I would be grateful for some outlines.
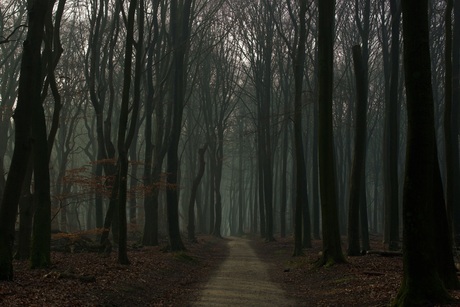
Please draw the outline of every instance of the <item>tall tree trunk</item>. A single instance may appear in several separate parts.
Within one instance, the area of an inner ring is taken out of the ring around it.
[[[214,230],[215,218],[215,178],[216,167],[215,150],[215,143],[211,143],[210,154],[210,155],[209,186],[209,233],[212,234]]]
[[[395,302],[395,306],[424,305],[441,304],[447,302],[450,298],[444,287],[437,268],[436,257],[437,250],[435,241],[440,235],[432,231],[437,226],[435,215],[439,214],[439,210],[445,210],[442,194],[439,169],[436,151],[436,138],[434,124],[434,106],[432,92],[429,42],[428,1],[402,0],[403,22],[404,54],[405,81],[407,98],[408,130],[406,161],[406,172],[404,184],[403,209],[403,253],[404,275],[402,284]]]
[[[453,101],[453,81],[452,38],[452,18],[453,0],[448,0],[445,15],[445,30],[446,34],[445,51],[445,101],[444,122],[446,179],[446,205],[447,225],[440,224],[440,228],[447,227],[448,236],[443,236],[442,231],[437,231],[436,243],[441,244],[445,244],[450,249],[445,249],[448,253],[439,253],[437,262],[438,266],[438,270],[446,288],[452,289],[460,287],[457,277],[451,274],[456,271],[452,267],[451,258],[452,249],[450,247],[453,242],[451,235],[453,228],[454,211],[457,214],[459,210],[453,208],[458,207],[459,200],[458,195],[458,173],[458,140],[454,133],[458,133],[458,124],[451,125],[453,121],[458,123],[458,117],[454,114],[458,114],[458,101],[454,102],[457,104],[457,113],[452,113]],[[441,204],[438,210],[441,214],[438,218],[442,224],[442,214],[444,211]],[[458,244],[459,232],[455,231],[455,243]],[[460,18],[460,3],[457,7],[457,17]],[[458,35],[460,36],[460,25],[456,21]],[[460,43],[460,37],[457,38],[457,47]],[[440,190],[438,193],[443,193],[441,185]],[[455,61],[458,66],[460,60]],[[457,81],[456,86],[459,87],[460,85]],[[453,146],[457,146],[457,151]],[[456,70],[460,69],[457,65]],[[458,70],[457,75],[460,73]],[[459,98],[457,93],[457,99]]]
[[[445,13],[445,51],[444,55],[445,63],[445,98],[444,121],[444,130],[445,146],[444,150],[445,154],[446,174],[446,204],[450,227],[452,228],[453,224],[453,214],[454,210],[453,205],[454,169],[452,166],[453,160],[452,141],[452,131],[451,127],[452,115],[452,110],[453,78],[452,71],[453,73],[452,60],[452,45],[453,41],[452,28],[452,20],[453,0],[448,0]]]
[[[138,179],[138,167],[136,162],[131,165],[132,171],[131,170],[130,187],[131,191],[128,196],[129,200],[129,223],[132,225],[137,227],[138,222],[137,219],[137,202],[136,193],[134,192],[137,185]],[[133,139],[132,145],[129,149],[129,155],[131,161],[138,161],[137,152],[137,140]],[[139,133],[139,127],[136,128],[135,139]]]
[[[104,25],[104,1],[100,0],[93,3],[91,19],[91,28],[88,48],[85,65],[85,74],[88,87],[90,100],[95,112],[96,120],[97,156],[96,177],[99,181],[104,172],[107,179],[106,185],[110,185],[116,174],[115,166],[111,163],[106,163],[107,159],[114,158],[115,150],[111,140],[110,132],[111,128],[111,111],[113,107],[113,68],[109,72],[109,81],[111,93],[111,103],[108,108],[108,115],[104,124],[104,105],[106,93],[106,89],[103,85],[98,88],[97,83],[97,77],[102,65],[100,57],[102,46],[101,42],[102,38],[101,29]],[[109,36],[111,39],[108,54],[109,67],[114,67],[113,63],[113,55],[118,35],[118,17],[120,10],[120,6],[117,1]],[[100,228],[106,226],[107,216],[104,222],[103,209],[103,198],[100,193],[96,193],[96,198],[95,202],[96,208],[96,225]],[[107,228],[104,228],[101,239],[109,235],[104,233],[110,229],[111,221]],[[109,211],[113,211],[109,206]]]
[[[168,230],[171,251],[185,250],[180,234],[179,223],[179,210],[178,202],[179,198],[178,179],[179,165],[178,148],[182,126],[182,122],[183,108],[185,100],[186,78],[185,56],[189,38],[189,20],[192,1],[179,2],[176,0],[172,0],[170,5],[171,23],[171,35],[173,51],[173,57],[172,84],[171,89],[173,108],[173,117],[171,135],[169,147],[167,153],[167,179],[168,187],[166,195],[167,199],[167,208]]]
[[[204,174],[205,168],[205,160],[204,155],[207,148],[207,143],[201,148],[199,150],[199,167],[198,171],[194,180],[193,180],[191,193],[188,210],[188,239],[192,242],[196,242],[195,233],[195,205],[196,197],[198,190],[200,182]]]
[[[223,162],[223,127],[218,127],[218,136],[216,154],[216,165],[214,178],[215,200],[215,206],[214,204],[215,212],[215,221],[213,230],[212,234],[217,237],[221,238],[222,210],[222,203],[221,188],[220,190],[222,178]]]
[[[34,165],[34,204],[35,210],[33,222],[33,232],[31,246],[31,268],[38,268],[47,267],[51,262],[50,254],[51,234],[51,208],[50,183],[48,149],[46,123],[43,106],[40,101],[36,101],[33,109],[34,115],[32,118],[32,130]]]
[[[318,123],[319,119],[318,108],[318,100],[313,102],[314,114],[313,124],[312,157],[312,235],[314,239],[320,239],[320,207],[319,184],[319,180],[318,157]]]
[[[243,123],[241,119],[239,121],[239,132],[238,130],[239,136],[239,154],[238,161],[239,159],[238,172],[238,228],[237,235],[242,236],[244,232],[243,225],[243,221],[244,195],[244,182],[243,159],[243,150],[244,146]]]
[[[265,217],[266,219],[266,230],[265,237],[267,241],[274,241],[273,195],[273,156],[271,142],[272,137],[270,119],[272,82],[271,77],[272,72],[271,67],[272,63],[273,37],[273,26],[270,19],[266,21],[266,45],[263,52],[264,62],[263,91],[262,110],[263,115],[262,120],[263,126],[262,130],[264,141],[263,148],[265,156],[263,160],[264,190]]]
[[[147,84],[146,123],[146,132],[145,136],[146,140],[145,154],[146,165],[144,169],[145,178],[145,182],[148,192],[144,200],[144,207],[145,215],[143,245],[154,246],[158,245],[159,213],[159,203],[161,174],[164,158],[166,154],[168,146],[171,121],[172,106],[169,104],[165,113],[162,100],[164,92],[162,88],[163,70],[161,65],[154,65],[154,57],[162,58],[161,48],[155,48],[159,34],[158,23],[155,13],[153,13],[154,18],[155,32],[153,40],[149,40],[151,44],[148,49],[147,72]],[[153,110],[155,118],[155,131],[153,144],[151,138],[152,120]],[[153,73],[154,69],[157,76],[156,87],[153,86],[154,78]],[[153,12],[157,12],[159,3],[157,2]]]
[[[4,193],[0,209],[0,280],[13,280],[12,251],[14,239],[14,228],[22,186],[26,174],[29,156],[31,152],[31,148],[30,133],[32,125],[32,117],[34,105],[41,101],[40,96],[42,85],[42,80],[41,59],[40,54],[46,13],[48,9],[49,1],[45,0],[35,0],[29,7],[28,15],[29,15],[27,36],[23,46],[23,50],[18,92],[18,100],[14,115],[15,127],[15,146],[8,176],[6,181]]]
[[[454,1],[454,18],[452,62],[452,101],[450,125],[451,136],[450,141],[450,149],[452,157],[451,161],[452,163],[448,167],[452,169],[452,177],[450,182],[454,185],[449,192],[448,196],[453,208],[453,223],[454,239],[457,245],[460,245],[460,178],[459,145],[458,136],[459,132],[460,80],[460,1]]]
[[[35,209],[33,225],[33,232],[31,246],[31,268],[47,267],[51,262],[50,254],[51,234],[51,206],[50,185],[49,162],[52,148],[59,124],[59,115],[62,107],[60,94],[59,94],[54,73],[55,68],[63,51],[60,41],[60,24],[64,10],[65,0],[60,0],[58,6],[55,17],[55,23],[54,28],[52,22],[52,6],[49,4],[47,15],[45,19],[46,39],[42,58],[47,59],[45,60],[47,77],[42,95],[43,100],[47,93],[47,87],[50,86],[52,91],[55,102],[53,118],[48,138],[44,107],[41,100],[35,102],[34,115],[32,118],[32,131],[34,162],[34,205]]]
[[[280,237],[284,238],[286,235],[286,217],[288,197],[287,190],[287,171],[288,149],[287,151],[288,145],[288,125],[290,121],[286,118],[283,126],[284,130],[283,135],[284,139],[283,140],[283,148],[286,149],[282,151],[281,189],[280,220]],[[285,114],[289,114],[288,100],[286,98],[285,103]]]
[[[153,184],[152,168],[153,160],[153,154],[154,146],[152,140],[152,120],[154,108],[154,97],[153,74],[154,49],[152,39],[149,39],[149,43],[147,51],[147,68],[146,87],[145,116],[144,136],[145,140],[144,157],[145,162],[143,171],[144,175],[143,183],[145,188],[144,195],[144,223],[142,243],[147,246],[153,245],[154,241],[152,237],[153,224],[152,219],[153,212],[152,203],[152,196],[154,187]]]
[[[358,44],[353,47],[353,56],[356,84],[356,90],[357,96],[356,103],[355,130],[354,153],[350,184],[348,220],[348,256],[356,256],[360,254],[359,233],[359,216],[361,197],[361,192],[365,177],[366,145],[366,133],[367,127],[366,123],[367,111],[366,79],[361,48]]]
[[[119,188],[118,193],[119,242],[118,253],[118,263],[126,265],[130,263],[127,254],[127,218],[126,214],[127,194],[128,160],[129,149],[132,143],[137,128],[140,100],[140,93],[141,73],[143,61],[143,52],[144,6],[144,0],[139,0],[138,19],[138,37],[136,47],[136,54],[134,74],[133,95],[130,125],[128,128],[128,120],[130,105],[129,105],[131,93],[130,94],[132,67],[132,58],[133,54],[135,17],[138,3],[136,0],[130,1],[128,12],[127,29],[124,70],[123,79],[124,77],[118,132],[118,142],[117,146],[119,158],[118,171]]]
[[[256,165],[251,168],[254,179],[253,178],[254,186],[253,184],[254,188],[252,191],[253,195],[253,208],[252,213],[253,211],[252,222],[252,229],[253,229],[252,233],[256,235],[258,228],[258,206],[259,202],[258,198],[259,194],[259,182],[258,169],[258,165],[257,167],[258,162],[256,162]],[[251,162],[253,161],[252,159]]]
[[[299,39],[297,45],[296,56],[294,61],[295,94],[294,105],[294,130],[295,152],[295,157],[297,165],[296,170],[296,194],[295,217],[295,244],[293,256],[298,256],[302,254],[302,249],[303,245],[302,238],[302,227],[310,229],[310,223],[302,223],[303,212],[308,211],[307,178],[306,174],[305,159],[302,138],[302,95],[305,55],[306,29],[306,24],[305,17],[307,9],[307,0],[302,0],[300,4],[299,17]],[[310,247],[311,243],[310,230],[305,238],[306,247]]]
[[[330,265],[345,262],[341,246],[337,208],[337,184],[334,151],[333,133],[332,110],[333,76],[333,40],[334,34],[335,0],[323,0],[318,2],[319,20],[318,28],[319,66],[319,135],[319,160],[320,182],[320,191],[322,214],[323,252],[322,257],[318,263],[320,265]]]
[[[260,223],[259,222],[260,228],[260,236],[265,239],[266,233],[266,217],[265,219],[266,213],[265,215],[264,200],[265,197],[264,192],[264,179],[262,161],[263,157],[261,157],[262,153],[262,151],[258,145],[259,149],[259,156],[257,165],[258,181],[258,186],[257,184],[258,192],[258,201],[257,203],[259,211]]]
[[[398,165],[398,139],[399,141],[398,106],[399,62],[399,46],[400,18],[401,12],[397,0],[390,0],[390,6],[392,19],[391,26],[391,30],[392,34],[391,38],[390,65],[388,100],[387,103],[385,117],[384,148],[384,179],[385,191],[384,195],[385,205],[385,231],[387,234],[387,242],[390,250],[395,250],[399,249],[399,200]]]

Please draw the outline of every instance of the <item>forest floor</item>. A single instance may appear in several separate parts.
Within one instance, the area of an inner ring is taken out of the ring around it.
[[[52,264],[49,268],[30,270],[28,261],[14,261],[15,276],[13,282],[0,281],[0,306],[129,306],[188,306],[190,301],[194,301],[198,298],[199,290],[208,280],[211,274],[228,255],[228,247],[225,240],[218,239],[211,236],[198,236],[198,243],[185,243],[187,251],[174,253],[164,251],[167,242],[162,242],[161,247],[129,247],[128,257],[131,265],[117,265],[117,252],[113,251],[108,257],[92,252],[52,252]]]
[[[260,239],[251,239],[251,245],[256,251],[258,256],[265,262],[270,264],[270,279],[277,281],[286,292],[288,297],[295,299],[297,306],[389,306],[397,294],[402,281],[403,271],[402,256],[383,256],[375,254],[353,257],[346,257],[347,263],[335,265],[328,267],[317,267],[314,263],[318,260],[322,247],[322,242],[318,240],[312,240],[312,248],[304,249],[305,256],[292,257],[294,246],[293,237],[289,238],[278,238],[273,242],[266,242]],[[371,235],[371,248],[375,250],[384,250],[381,237]],[[447,306],[460,306],[460,290],[449,291],[455,302]],[[344,245],[343,252],[347,251]]]
[[[388,306],[397,294],[402,278],[402,257],[385,257],[377,255],[369,255],[358,257],[348,257],[346,264],[317,268],[313,263],[318,259],[322,241],[313,241],[313,247],[304,250],[305,256],[292,257],[293,238],[279,238],[274,242],[265,242],[259,238],[245,239],[229,238],[220,240],[210,236],[198,236],[198,243],[186,243],[187,252],[173,253],[163,251],[166,242],[160,247],[131,247],[128,254],[131,264],[127,266],[117,264],[117,254],[115,250],[107,258],[97,253],[83,252],[76,253],[52,252],[52,264],[49,268],[30,270],[27,261],[14,261],[15,277],[14,282],[0,282],[0,306],[153,306],[228,305],[242,306],[241,301],[212,301],[218,292],[208,295],[212,289],[220,291],[230,283],[234,286],[234,292],[226,295],[241,296],[248,295],[246,306],[265,306],[268,302],[277,306]],[[216,280],[222,279],[222,271],[226,277],[239,269],[241,280],[227,278],[227,284],[216,284]],[[373,237],[371,243],[373,249],[383,249],[380,237]],[[452,291],[451,295],[459,301],[450,306],[460,306],[460,291]],[[251,294],[247,291],[259,279],[259,288]]]

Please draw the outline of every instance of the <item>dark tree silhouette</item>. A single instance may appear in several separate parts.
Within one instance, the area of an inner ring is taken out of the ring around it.
[[[332,104],[333,82],[333,47],[335,4],[335,0],[323,0],[318,3],[319,14],[318,31],[319,73],[319,130],[318,134],[319,140],[319,149],[320,193],[321,203],[323,242],[323,253],[318,265],[330,265],[346,262],[342,252],[339,228],[337,202],[336,171],[333,141]]]
[[[178,153],[178,148],[182,124],[182,120],[186,85],[185,80],[186,66],[185,61],[190,29],[189,24],[192,1],[181,1],[173,0],[170,5],[171,19],[171,36],[173,51],[172,77],[171,92],[173,106],[173,113],[171,139],[167,153],[167,181],[168,185],[167,194],[167,209],[168,229],[170,245],[171,250],[178,251],[185,249],[180,235],[179,222],[179,215],[178,200],[179,196],[178,181],[179,160]]]
[[[196,240],[195,235],[195,205],[196,197],[200,182],[204,174],[205,168],[205,160],[204,155],[207,148],[207,143],[201,148],[199,150],[199,168],[196,176],[192,184],[192,188],[189,205],[188,210],[188,239],[193,242],[197,241]]]
[[[15,147],[6,183],[3,197],[0,209],[0,280],[13,280],[12,251],[14,239],[14,229],[19,200],[22,186],[27,170],[28,161],[32,146],[30,136],[32,121],[32,115],[35,105],[41,102],[40,96],[43,80],[41,67],[41,45],[43,40],[45,17],[48,10],[49,1],[45,0],[37,0],[33,2],[33,6],[29,6],[28,17],[28,27],[27,36],[23,46],[23,50],[18,94],[18,100],[14,116],[15,126]]]
[[[357,99],[356,100],[355,133],[354,153],[350,184],[348,231],[348,256],[355,256],[360,254],[359,233],[359,222],[360,200],[362,186],[365,178],[366,132],[366,124],[367,106],[366,83],[361,48],[358,44],[353,47],[353,56],[356,84]]]
[[[305,17],[307,9],[307,0],[300,1],[299,18],[299,28],[297,48],[297,53],[294,62],[295,91],[294,110],[294,129],[295,151],[295,157],[297,165],[296,170],[296,179],[295,230],[295,244],[293,256],[298,256],[302,254],[302,226],[308,229],[312,226],[309,223],[302,225],[302,211],[308,209],[307,181],[306,177],[305,160],[302,138],[302,91],[304,70],[305,58],[306,28],[306,22]],[[311,239],[308,235],[306,239],[307,247],[311,247]],[[308,222],[310,221],[308,213]]]
[[[407,101],[408,123],[408,134],[406,158],[406,172],[404,184],[403,205],[403,247],[404,279],[394,305],[399,306],[429,305],[447,302],[450,298],[444,287],[437,264],[437,253],[446,251],[437,249],[436,241],[440,236],[440,229],[432,231],[436,228],[441,226],[440,221],[447,225],[444,202],[436,150],[436,138],[434,124],[434,106],[431,79],[431,69],[429,45],[428,1],[402,0],[403,22],[404,56],[405,81]],[[448,227],[444,227],[444,236],[449,236]]]
[[[399,128],[398,115],[398,97],[400,45],[400,20],[401,10],[397,0],[390,0],[391,22],[391,47],[389,63],[386,64],[388,70],[386,84],[387,97],[385,113],[385,125],[383,149],[383,159],[384,167],[383,171],[384,177],[385,222],[385,238],[388,244],[390,250],[396,250],[400,248],[399,243],[399,209],[398,158]]]

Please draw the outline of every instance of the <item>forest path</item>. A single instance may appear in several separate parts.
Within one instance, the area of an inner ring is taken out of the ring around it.
[[[296,304],[287,298],[284,291],[275,283],[270,280],[268,270],[268,266],[261,260],[257,256],[246,239],[231,237],[228,242],[229,250],[229,256],[212,276],[202,291],[199,299],[193,306],[293,306]]]

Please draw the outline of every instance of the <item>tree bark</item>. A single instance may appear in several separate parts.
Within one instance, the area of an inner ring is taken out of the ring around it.
[[[0,280],[13,280],[12,251],[14,239],[14,228],[22,186],[26,174],[29,156],[31,152],[31,124],[34,105],[40,103],[40,95],[42,84],[41,60],[40,53],[43,37],[45,18],[48,7],[49,1],[45,0],[37,0],[32,2],[28,12],[28,27],[27,36],[23,46],[23,50],[18,92],[18,100],[14,115],[15,127],[15,145],[9,173],[6,181],[4,193],[0,209]]]
[[[388,92],[385,119],[385,125],[383,153],[384,169],[384,185],[385,191],[384,195],[385,207],[385,230],[387,242],[390,250],[397,250],[400,248],[399,243],[399,198],[398,167],[398,150],[399,136],[398,109],[399,59],[400,50],[399,46],[400,19],[401,12],[396,0],[390,0],[391,18],[391,47],[389,63],[387,64],[389,68],[387,90]]]
[[[33,230],[31,246],[31,268],[38,268],[47,267],[51,262],[50,254],[51,234],[51,209],[50,186],[49,161],[46,124],[45,116],[43,106],[40,100],[35,102],[33,109],[34,115],[32,118],[32,130],[34,165],[34,204],[35,210],[33,222]]]
[[[303,245],[302,238],[302,226],[306,228],[310,228],[310,223],[302,223],[302,212],[308,209],[307,183],[304,153],[302,138],[302,93],[305,58],[306,28],[306,22],[305,17],[307,9],[307,0],[300,1],[299,20],[299,39],[297,44],[297,48],[295,60],[293,61],[294,67],[295,90],[294,107],[294,130],[295,152],[295,157],[297,165],[296,170],[296,192],[295,215],[295,243],[293,256],[299,256],[303,254],[302,249]],[[307,247],[311,246],[311,242],[310,231],[305,239]]]
[[[355,256],[360,255],[359,232],[359,215],[361,198],[362,194],[361,191],[363,183],[365,179],[366,145],[366,133],[367,127],[366,123],[367,113],[366,81],[361,48],[358,44],[352,47],[356,85],[356,103],[355,130],[354,153],[350,184],[348,222],[348,256]]]
[[[404,184],[403,205],[403,253],[404,275],[402,284],[395,302],[395,306],[429,305],[446,303],[450,298],[446,291],[440,278],[436,264],[436,247],[435,243],[436,235],[432,230],[436,227],[434,215],[440,210],[445,210],[443,200],[438,196],[440,181],[439,168],[437,159],[434,123],[434,106],[432,92],[429,42],[428,1],[402,0],[403,19],[404,61],[408,119],[408,131],[406,159],[406,172]]]
[[[449,197],[448,204],[452,202],[453,214],[453,222],[454,240],[458,246],[460,243],[460,172],[459,151],[459,145],[458,136],[459,132],[460,92],[460,1],[454,1],[454,19],[452,57],[452,101],[450,117],[450,131],[451,135],[450,142],[450,153],[452,156],[451,163],[447,168],[451,168],[449,176],[451,180],[446,184],[451,184],[453,185],[448,191],[447,197]]]
[[[339,228],[336,179],[336,172],[334,152],[333,133],[332,110],[333,76],[333,49],[335,6],[335,0],[323,0],[318,2],[319,19],[318,30],[319,74],[318,78],[319,82],[319,158],[320,184],[320,191],[322,214],[323,250],[322,258],[319,260],[318,265],[324,265],[328,266],[337,263],[344,263],[345,259],[342,252]]]
[[[122,99],[120,112],[117,150],[118,148],[118,173],[117,177],[118,181],[118,218],[119,220],[118,263],[126,265],[130,263],[127,254],[127,217],[126,213],[127,195],[128,159],[128,152],[133,140],[137,125],[140,100],[140,84],[144,49],[143,49],[144,9],[143,0],[139,0],[138,29],[138,38],[136,46],[136,58],[135,63],[133,89],[134,95],[131,107],[132,111],[130,123],[128,128],[129,105],[131,93],[130,92],[131,85],[132,63],[134,39],[134,32],[135,18],[137,7],[137,0],[130,1],[128,12],[126,45],[125,50]]]
[[[45,28],[46,32],[45,49],[43,52],[42,59],[47,76],[44,88],[42,92],[42,100],[35,102],[34,115],[32,118],[32,129],[34,165],[34,213],[33,228],[30,259],[32,268],[36,268],[47,267],[51,262],[50,248],[51,240],[51,200],[49,163],[52,149],[59,124],[59,117],[62,106],[54,74],[55,68],[63,51],[60,41],[60,26],[65,4],[65,0],[60,0],[55,15],[55,25],[52,24],[53,2],[48,3],[48,10],[45,19]],[[51,88],[55,103],[51,127],[48,138],[43,101],[47,94],[47,88],[49,85]]]
[[[167,208],[168,230],[171,251],[175,251],[186,250],[180,235],[178,201],[179,196],[178,177],[179,165],[178,148],[182,126],[182,121],[183,109],[185,97],[186,81],[185,75],[186,71],[185,60],[185,55],[188,44],[189,36],[189,24],[191,5],[191,1],[180,2],[179,5],[177,0],[173,0],[170,5],[171,23],[171,35],[173,51],[173,73],[171,90],[173,107],[173,118],[171,134],[171,141],[167,153],[167,178],[168,188],[166,193],[167,201]]]
[[[188,239],[192,242],[196,242],[195,233],[195,204],[197,192],[202,178],[204,174],[205,168],[205,159],[204,155],[207,148],[207,143],[201,148],[199,150],[199,168],[196,176],[194,180],[193,180],[191,193],[188,210]]]
[[[218,133],[217,140],[217,145],[215,157],[215,162],[216,160],[214,179],[215,201],[214,207],[215,211],[215,221],[212,234],[218,238],[222,237],[221,235],[222,213],[222,204],[221,187],[223,164],[223,128],[219,124],[217,128]]]
[[[445,154],[446,174],[446,206],[451,229],[453,225],[453,214],[454,210],[453,205],[453,197],[454,193],[453,189],[454,185],[453,181],[454,177],[454,169],[452,166],[453,161],[452,143],[452,132],[451,127],[452,115],[453,83],[452,74],[453,70],[452,63],[452,45],[453,41],[452,28],[452,20],[453,0],[448,0],[445,13],[445,51],[444,55],[445,63],[445,98],[444,121]]]
[[[27,168],[27,172],[24,180],[22,186],[21,196],[19,202],[19,230],[18,237],[17,250],[15,255],[15,259],[25,260],[30,258],[30,246],[32,230],[33,221],[34,205],[33,195],[30,190],[31,185],[31,181],[33,173],[33,161],[32,156],[30,156]]]

